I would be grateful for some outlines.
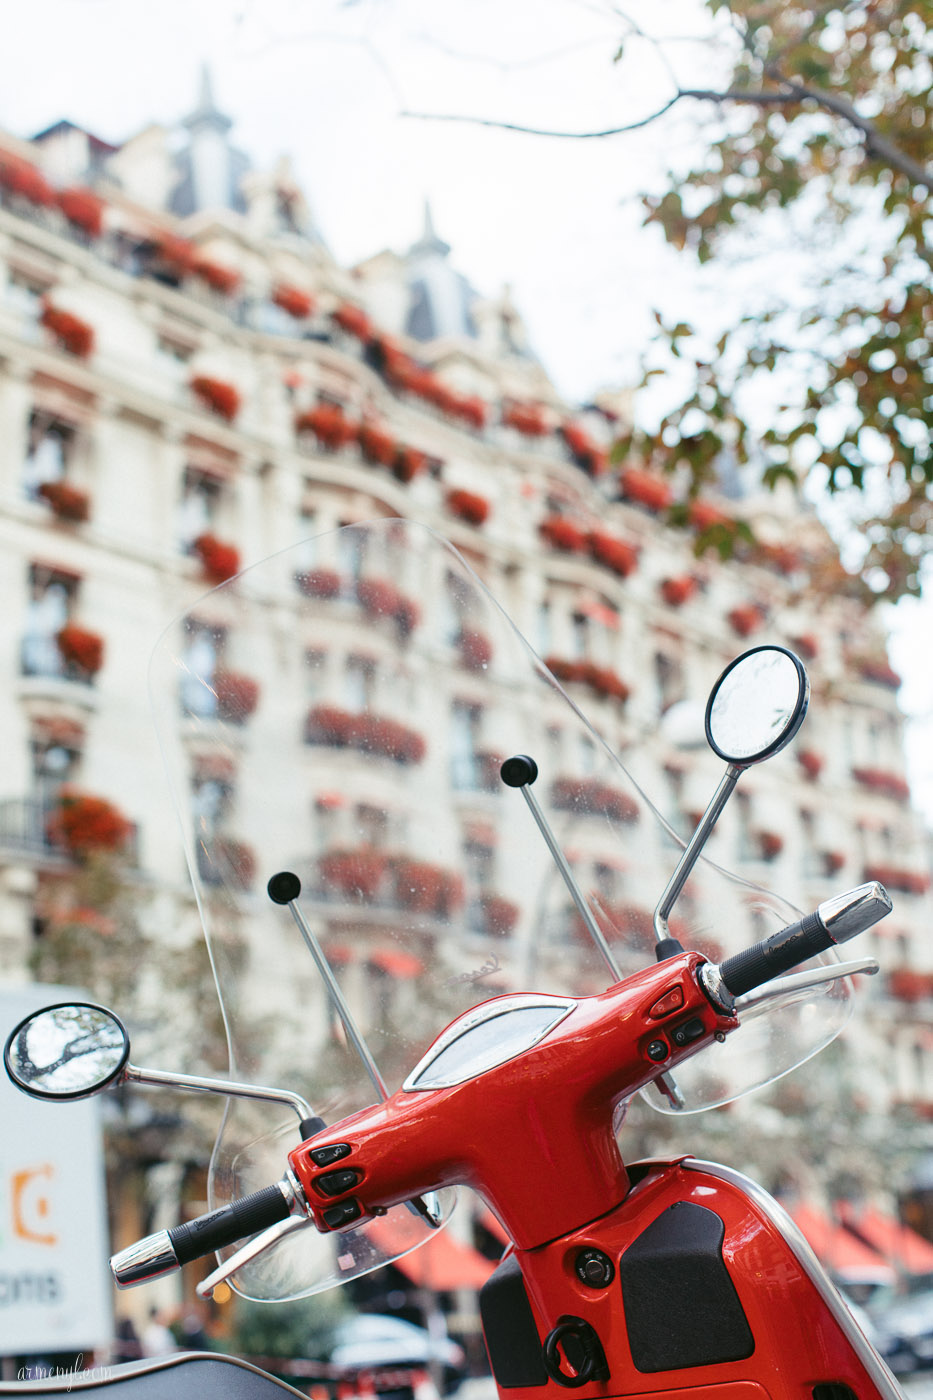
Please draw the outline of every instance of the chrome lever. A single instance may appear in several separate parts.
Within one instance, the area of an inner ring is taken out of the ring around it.
[[[271,1226],[238,1249],[195,1287],[198,1296],[205,1299],[210,1298],[215,1288],[287,1236],[314,1225],[313,1219],[308,1216],[293,1216]]]
[[[740,1014],[778,996],[804,990],[845,977],[859,974],[874,975],[880,970],[878,961],[870,956],[797,972],[777,979],[736,998],[735,1003],[735,1014]]]

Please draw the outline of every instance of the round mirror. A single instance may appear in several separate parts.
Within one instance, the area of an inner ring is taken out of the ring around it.
[[[745,767],[769,757],[785,746],[798,730],[806,712],[809,696],[809,684],[803,664],[792,652],[777,646],[762,646],[744,653],[727,667],[712,690],[706,710],[706,735],[712,749],[732,766]]]
[[[57,1004],[37,1011],[18,1024],[7,1039],[4,1051],[4,1064],[7,1074],[16,1086],[27,1094],[44,1099],[65,1100],[87,1097],[104,1089],[120,1076],[128,1060],[130,1047],[127,1032],[117,1017],[105,1008],[90,1004]]]

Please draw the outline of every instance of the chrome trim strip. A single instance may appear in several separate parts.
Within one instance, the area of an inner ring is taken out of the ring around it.
[[[836,1287],[829,1278],[803,1234],[784,1209],[758,1183],[732,1168],[694,1158],[686,1158],[680,1164],[684,1169],[700,1172],[722,1180],[747,1196],[779,1231],[839,1325],[880,1394],[888,1400],[904,1400],[904,1395],[893,1374],[865,1337]]]

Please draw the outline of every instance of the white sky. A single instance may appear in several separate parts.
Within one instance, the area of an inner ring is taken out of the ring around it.
[[[406,118],[402,111],[458,113],[576,132],[635,121],[657,109],[671,93],[671,77],[652,44],[627,36],[623,61],[611,61],[632,20],[668,42],[664,51],[686,82],[716,83],[716,49],[694,41],[708,32],[710,22],[698,0],[631,0],[620,8],[600,0],[322,0],[90,0],[31,0],[4,12],[4,82],[0,94],[0,125],[25,137],[65,116],[116,143],[152,121],[171,125],[194,107],[202,62],[209,62],[218,105],[235,119],[233,138],[258,166],[289,153],[334,256],[345,265],[388,246],[402,251],[420,234],[425,197],[430,199],[438,233],[452,245],[452,261],[484,295],[509,284],[551,378],[569,398],[584,399],[598,387],[631,383],[652,330],[652,309],[689,320],[715,314],[723,300],[745,296],[759,271],[745,267],[737,278],[705,273],[664,247],[658,232],[641,228],[640,191],[661,187],[666,169],[687,167],[704,115],[691,105],[636,133],[578,143]],[[900,698],[906,712],[927,717],[911,731],[910,765],[916,796],[933,819],[933,611],[908,604],[896,618],[892,661],[908,679]]]

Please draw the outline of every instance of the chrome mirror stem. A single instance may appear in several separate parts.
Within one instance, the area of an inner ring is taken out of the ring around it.
[[[157,1087],[173,1088],[182,1090],[281,1103],[295,1111],[301,1124],[314,1119],[315,1115],[305,1099],[298,1094],[290,1091],[234,1081],[229,1081],[148,1069],[126,1064],[122,1077],[126,1081]]]
[[[669,881],[661,896],[653,916],[654,932],[658,945],[669,938],[668,920],[675,904],[720,815],[735,787],[742,770],[731,763],[685,848]]]

